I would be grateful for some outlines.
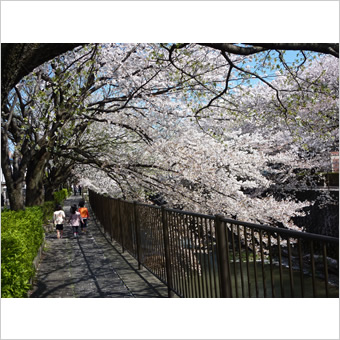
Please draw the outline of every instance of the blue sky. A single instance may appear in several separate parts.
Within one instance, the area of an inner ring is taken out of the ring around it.
[[[284,55],[284,59],[288,66],[292,66],[292,64],[302,57],[302,54],[298,51],[286,51]],[[270,77],[266,78],[266,80],[271,81],[272,81],[276,78],[275,73],[278,69],[263,68],[259,74],[267,73]],[[248,64],[252,67],[252,72],[257,65],[258,67],[258,62],[254,61]],[[253,79],[252,81],[251,79],[251,84],[254,85],[261,81],[257,79]],[[281,64],[278,53],[275,53],[275,57],[278,59],[276,64]],[[309,52],[311,54],[309,55],[313,55],[317,56],[317,53],[313,53]]]

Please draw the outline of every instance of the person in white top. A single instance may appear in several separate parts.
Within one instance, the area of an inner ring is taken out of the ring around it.
[[[54,211],[53,218],[54,224],[56,227],[57,235],[57,239],[62,238],[63,234],[63,225],[65,221],[66,215],[65,217],[65,213],[62,209],[61,205],[58,205],[56,209],[56,211]]]

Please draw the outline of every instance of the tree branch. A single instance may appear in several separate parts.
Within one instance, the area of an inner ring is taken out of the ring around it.
[[[256,54],[264,51],[271,50],[295,50],[316,52],[325,54],[329,54],[339,58],[339,43],[255,43],[251,44],[245,43],[246,46],[239,46],[239,44],[229,43],[198,43],[198,45],[209,47],[215,49],[233,54],[242,55],[246,56]]]

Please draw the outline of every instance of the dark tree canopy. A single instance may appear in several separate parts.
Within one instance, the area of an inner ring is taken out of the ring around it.
[[[68,51],[82,44],[78,43],[68,43],[64,44],[50,43],[3,43],[1,46],[1,74],[2,72],[1,81],[1,99],[3,103],[11,89],[25,76],[32,72],[34,68],[55,57]]]
[[[250,44],[246,43],[240,46],[240,44],[224,43],[200,43],[200,45],[210,47],[222,51],[234,54],[245,55],[249,55],[270,50],[294,50],[309,51],[332,55],[339,58],[339,43],[254,43]]]

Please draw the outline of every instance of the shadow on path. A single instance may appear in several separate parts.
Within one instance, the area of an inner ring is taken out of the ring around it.
[[[116,272],[112,264],[98,245],[91,230],[92,224],[89,223],[88,233],[84,234],[80,233],[78,238],[74,238],[72,232],[70,225],[66,222],[64,226],[64,235],[62,239],[57,239],[55,231],[46,234],[46,241],[41,260],[33,284],[33,288],[30,294],[30,298],[52,298],[57,297],[68,298],[72,297],[85,298],[130,298],[134,296]],[[68,219],[70,207],[73,203],[78,205],[80,198],[72,196],[64,202],[64,210]]]

